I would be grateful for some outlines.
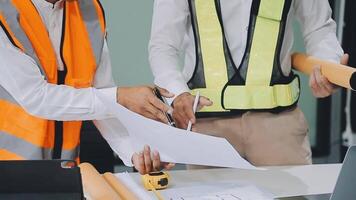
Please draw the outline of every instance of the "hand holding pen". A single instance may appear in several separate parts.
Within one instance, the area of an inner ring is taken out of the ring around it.
[[[157,98],[155,94],[152,92],[153,88],[148,86],[139,86],[137,87],[119,87],[117,90],[117,102],[128,109],[143,116],[148,118],[166,123],[167,119],[164,113],[168,112],[172,112],[172,106],[167,105]],[[175,95],[164,89],[160,88],[158,89],[162,97],[163,96],[169,98],[173,98]]]
[[[195,99],[193,105],[193,110],[194,116],[197,110],[198,105],[200,97],[200,92],[198,91],[195,97]],[[191,131],[192,127],[192,122],[190,119],[188,125],[187,130],[190,131]]]
[[[156,86],[153,90],[154,93],[158,99],[164,103],[169,106],[169,105],[165,97],[162,96],[158,88]],[[171,111],[170,113],[168,112],[164,112],[165,117],[167,118],[168,124],[169,125],[175,127],[176,127],[175,123],[171,115]]]
[[[187,92],[185,92],[176,97],[173,103],[173,118],[175,121],[178,128],[185,129],[189,128],[189,121],[191,122],[192,126],[196,123],[196,119],[195,114],[193,107],[196,107],[195,111],[199,111],[200,108],[207,106],[210,106],[214,103],[205,97],[201,96],[197,97],[198,95],[194,96],[191,94]],[[196,104],[196,106],[193,105]]]

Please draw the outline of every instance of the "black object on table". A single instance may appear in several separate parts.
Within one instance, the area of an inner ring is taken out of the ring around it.
[[[74,161],[48,160],[39,160],[37,161],[0,161],[0,199],[15,200],[43,200],[47,199],[56,200],[83,200],[84,198],[80,170],[76,165]]]

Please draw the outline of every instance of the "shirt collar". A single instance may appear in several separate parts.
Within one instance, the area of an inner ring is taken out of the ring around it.
[[[33,3],[37,6],[43,8],[51,8],[53,9],[62,7],[63,3],[64,0],[60,0],[58,1],[54,4],[51,3],[45,0],[32,0]]]

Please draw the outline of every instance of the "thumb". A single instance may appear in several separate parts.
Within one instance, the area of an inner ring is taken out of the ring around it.
[[[209,106],[213,105],[213,102],[209,99],[205,97],[201,96],[199,100],[199,105],[202,106]]]
[[[343,65],[347,65],[349,60],[349,54],[345,53],[347,54],[344,54],[341,58],[340,64],[341,63]]]
[[[201,96],[203,97],[200,97],[198,107],[199,112],[204,106],[212,106],[213,104],[213,102],[209,99],[205,97]]]
[[[167,98],[173,98],[175,95],[167,90],[163,88],[157,87],[158,88],[160,93],[161,93],[161,95]]]

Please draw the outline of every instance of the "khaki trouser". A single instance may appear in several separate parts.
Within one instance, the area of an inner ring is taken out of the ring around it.
[[[298,107],[294,109],[275,114],[267,112],[248,112],[242,115],[235,117],[213,118],[206,118],[198,119],[197,123],[194,127],[195,131],[208,134],[214,136],[222,137],[226,138],[239,153],[243,157],[254,165],[259,166],[282,165],[298,165],[311,164],[311,150],[308,135],[308,126],[303,113]],[[188,169],[197,168],[204,168],[197,166],[188,166]]]

